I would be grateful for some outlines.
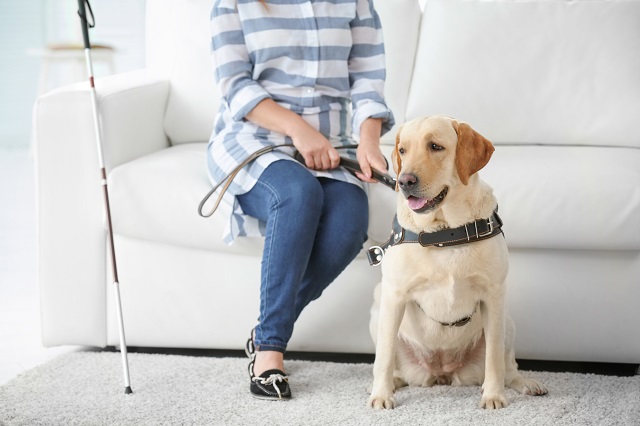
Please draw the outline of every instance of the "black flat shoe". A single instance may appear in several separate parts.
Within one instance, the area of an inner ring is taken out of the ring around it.
[[[288,378],[283,371],[276,369],[267,370],[259,376],[255,376],[253,372],[253,359],[249,365],[249,373],[251,378],[250,391],[252,396],[259,399],[268,400],[289,400],[292,396],[288,380]]]
[[[255,328],[251,330],[249,338],[246,343],[244,349],[247,356],[249,358],[253,360],[255,357],[255,347],[253,339],[253,336]]]

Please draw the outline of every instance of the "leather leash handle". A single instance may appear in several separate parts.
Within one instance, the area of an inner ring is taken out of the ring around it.
[[[372,178],[386,186],[395,191],[396,185],[396,181],[393,177],[388,174],[382,173],[377,170],[372,168]],[[343,157],[341,155],[339,165],[343,167],[352,173],[358,172],[362,173],[362,170],[358,162],[349,158]],[[303,164],[304,166],[305,162],[304,159],[297,149],[294,154],[294,159]],[[340,148],[353,148],[358,146],[356,145],[352,146],[338,147]],[[386,157],[385,160],[386,163]],[[388,167],[388,161],[387,164]]]
[[[228,175],[209,191],[199,204],[198,211],[199,215],[206,218],[212,216],[217,209],[225,193],[233,180],[243,167],[260,156],[277,149],[286,147],[291,149],[293,144],[283,144],[281,145],[267,146],[253,153],[240,164]],[[380,172],[372,168],[372,178],[378,181],[395,192],[396,184],[396,180],[390,175]],[[340,165],[352,173],[358,172],[363,173],[358,162],[341,156],[340,159]],[[216,190],[221,187],[221,191],[214,203],[214,206],[208,211],[204,213],[204,207]],[[295,150],[293,156],[295,160],[305,165],[305,161],[299,151]],[[348,145],[335,148],[339,149],[352,149],[357,148],[357,145]]]
[[[267,153],[280,148],[293,147],[293,144],[282,144],[280,145],[267,146],[253,153],[241,163],[228,175],[221,180],[217,185],[213,187],[201,201],[198,208],[198,212],[201,217],[207,218],[213,215],[221,202],[224,195],[230,185],[237,174],[250,162]],[[216,190],[222,186],[222,188],[220,193],[214,203],[214,206],[207,212],[203,211],[204,207],[207,202],[213,195]]]
[[[372,167],[372,178],[377,181],[395,191],[396,185],[396,181],[393,177],[388,174],[382,173]],[[357,161],[348,158],[340,157],[340,165],[349,171],[353,173],[357,171],[358,172],[362,173],[361,167]]]

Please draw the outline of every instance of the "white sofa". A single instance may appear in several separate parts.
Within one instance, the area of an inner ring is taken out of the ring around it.
[[[479,173],[497,193],[510,255],[508,308],[518,328],[517,357],[527,359],[640,363],[640,351],[640,89],[640,1],[517,1],[427,0],[423,13],[417,0],[375,0],[385,33],[388,73],[386,93],[398,123],[421,115],[446,114],[468,122],[497,146],[490,164]],[[221,218],[202,219],[197,213],[198,203],[209,189],[204,154],[218,102],[209,54],[209,0],[147,0],[147,69],[96,80],[107,163],[127,341],[130,346],[240,349],[257,317],[261,239],[241,239],[230,247],[221,242]],[[106,245],[106,236],[88,87],[82,84],[62,88],[38,98],[34,111],[37,164],[39,259],[43,341],[46,346],[75,344],[101,347],[118,343]],[[374,353],[367,326],[373,288],[379,280],[380,268],[370,267],[363,252],[324,294],[305,311],[296,326],[289,350],[355,353]],[[371,189],[370,245],[387,238],[396,194],[379,184]],[[383,140],[387,155],[394,141],[393,130]]]

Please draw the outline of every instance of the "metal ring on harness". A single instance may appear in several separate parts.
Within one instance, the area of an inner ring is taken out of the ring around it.
[[[376,266],[380,265],[384,256],[385,252],[385,250],[380,246],[373,246],[368,249],[367,254],[368,259],[371,266]]]

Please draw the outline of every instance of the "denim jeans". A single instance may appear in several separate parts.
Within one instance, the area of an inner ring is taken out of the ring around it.
[[[251,191],[236,197],[244,213],[266,222],[266,233],[261,268],[260,303],[260,314],[254,342],[257,350],[285,351],[296,321],[304,307],[321,295],[324,290],[346,267],[358,254],[367,238],[368,218],[368,203],[366,193],[356,185],[327,178],[316,178],[297,162],[282,160],[269,164]]]

